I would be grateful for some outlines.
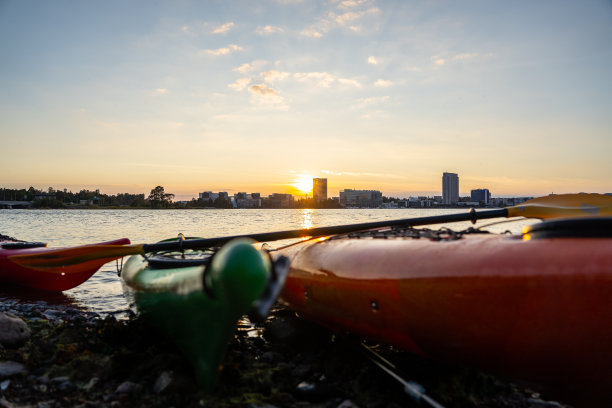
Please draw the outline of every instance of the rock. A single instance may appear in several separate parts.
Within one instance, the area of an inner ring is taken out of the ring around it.
[[[307,376],[311,372],[312,368],[312,366],[308,364],[299,364],[299,365],[295,367],[292,371],[292,375],[298,378],[303,378]]]
[[[322,383],[317,383],[307,382],[303,381],[296,388],[294,393],[296,397],[311,402],[318,402],[322,401],[332,395],[331,389],[326,385]]]
[[[160,374],[155,383],[153,389],[155,393],[160,394],[183,392],[189,392],[195,390],[195,384],[192,379],[176,373],[173,371],[165,371]]]
[[[153,389],[155,393],[161,393],[168,388],[172,381],[173,372],[171,371],[163,371],[157,379],[154,385]]]
[[[264,362],[273,364],[283,360],[283,358],[282,354],[277,352],[272,351],[268,351],[263,353],[261,357],[261,361]]]
[[[115,391],[117,394],[129,396],[134,396],[141,392],[142,388],[143,388],[142,385],[129,381],[125,381],[118,386]]]
[[[90,391],[98,385],[100,381],[100,378],[95,376],[90,379],[90,381],[82,388],[86,391]]]
[[[18,375],[24,374],[27,372],[26,367],[22,364],[17,362],[11,361],[2,361],[0,364],[0,379],[12,377]]]
[[[7,347],[17,347],[25,343],[30,338],[31,332],[25,322],[15,315],[8,313],[0,312],[0,344],[1,344]]]
[[[10,380],[6,380],[0,383],[0,390],[2,391],[6,391],[8,388],[10,384]]]
[[[563,405],[557,402],[553,401],[545,401],[538,398],[528,398],[527,401],[529,403],[529,407],[532,408],[563,408]]]
[[[347,399],[348,400],[345,400],[336,407],[338,408],[359,408],[358,405],[354,404],[352,401]]]

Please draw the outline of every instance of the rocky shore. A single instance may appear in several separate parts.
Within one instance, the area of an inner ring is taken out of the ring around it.
[[[149,329],[137,316],[119,320],[111,316],[104,317],[70,307],[1,298],[0,310],[0,408],[21,407],[244,407],[255,408],[292,407],[368,408],[428,406],[415,401],[404,392],[402,386],[372,363],[353,340],[337,336],[298,318],[288,309],[278,305],[264,324],[255,326],[246,320],[241,322],[223,363],[215,391],[209,394],[200,393],[196,388],[189,364],[168,341]],[[446,407],[564,407],[569,405],[551,401],[535,386],[515,383],[471,368],[431,362],[387,348],[377,347],[379,352],[402,368],[408,378],[424,386],[428,395]]]

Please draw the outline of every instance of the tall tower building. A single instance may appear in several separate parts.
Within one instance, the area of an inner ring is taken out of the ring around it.
[[[459,179],[458,174],[445,172],[443,173],[442,182],[443,204],[451,205],[452,204],[456,204],[459,200]]]
[[[313,178],[313,199],[314,203],[326,202],[327,198],[327,178]]]

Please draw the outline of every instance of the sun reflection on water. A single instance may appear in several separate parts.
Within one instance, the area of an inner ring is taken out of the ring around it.
[[[301,219],[300,221],[301,223],[300,228],[303,229],[309,229],[313,227],[313,216],[314,210],[312,209],[301,209],[299,215]]]

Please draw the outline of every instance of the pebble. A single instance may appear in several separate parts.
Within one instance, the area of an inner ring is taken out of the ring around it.
[[[22,364],[17,362],[11,361],[0,361],[0,379],[7,378],[27,373],[26,367]]]
[[[117,394],[124,395],[133,396],[141,392],[142,388],[143,388],[142,385],[129,381],[125,381],[118,386],[115,391]]]
[[[17,347],[25,343],[30,337],[31,333],[26,323],[21,319],[13,314],[9,313],[0,312],[0,344],[6,347]]]

